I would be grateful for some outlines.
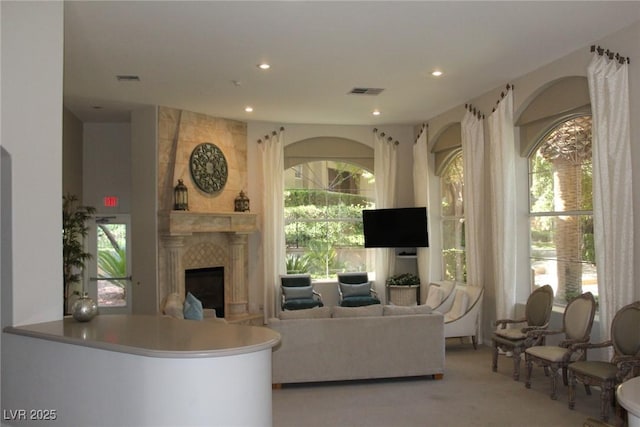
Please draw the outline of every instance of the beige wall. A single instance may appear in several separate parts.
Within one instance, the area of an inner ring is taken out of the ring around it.
[[[98,214],[116,213],[121,214],[129,214],[131,210],[131,176],[132,172],[131,147],[131,123],[84,123],[83,130],[83,204],[95,207]],[[106,196],[118,196],[118,207],[105,207],[102,199]]]
[[[83,154],[83,140],[82,136],[83,128],[82,122],[72,113],[64,107],[63,115],[63,194],[71,194],[76,196],[81,199],[83,192],[83,164],[82,160]],[[80,200],[81,205],[83,200]]]
[[[157,108],[148,106],[133,111],[131,115],[131,151],[132,171],[131,195],[132,281],[132,312],[138,314],[155,314],[159,305],[158,298],[158,269],[157,200]]]

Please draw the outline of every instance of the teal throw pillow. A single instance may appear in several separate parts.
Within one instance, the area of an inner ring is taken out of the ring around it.
[[[184,307],[184,318],[191,320],[203,320],[203,307],[201,301],[189,292],[185,298]]]
[[[358,296],[370,296],[370,282],[366,282],[361,284],[351,284],[339,283],[340,289],[344,298]]]
[[[293,299],[309,299],[313,298],[313,286],[306,286],[292,287],[284,286],[282,287],[286,300]]]

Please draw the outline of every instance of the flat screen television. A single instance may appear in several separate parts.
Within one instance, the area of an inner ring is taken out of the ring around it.
[[[372,209],[362,211],[363,219],[364,239],[366,248],[396,248],[419,247],[428,247],[427,216],[426,207],[412,207],[410,208]]]

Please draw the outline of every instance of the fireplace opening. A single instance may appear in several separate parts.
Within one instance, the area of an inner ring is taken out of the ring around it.
[[[225,316],[224,303],[225,299],[224,292],[224,267],[210,267],[212,268],[189,269],[185,271],[185,291],[191,293],[202,302],[204,308],[215,309],[217,317],[223,318]]]

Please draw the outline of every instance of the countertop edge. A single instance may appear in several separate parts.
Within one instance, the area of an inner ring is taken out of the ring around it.
[[[272,339],[253,345],[245,345],[241,347],[225,349],[187,351],[171,350],[159,350],[149,349],[120,344],[109,343],[101,341],[85,340],[72,337],[55,335],[28,330],[12,326],[8,326],[3,329],[4,334],[5,333],[67,344],[80,346],[121,353],[148,357],[161,358],[178,358],[182,359],[195,358],[211,358],[238,355],[251,353],[273,348],[280,342],[280,334],[275,331],[273,331],[277,336]]]

